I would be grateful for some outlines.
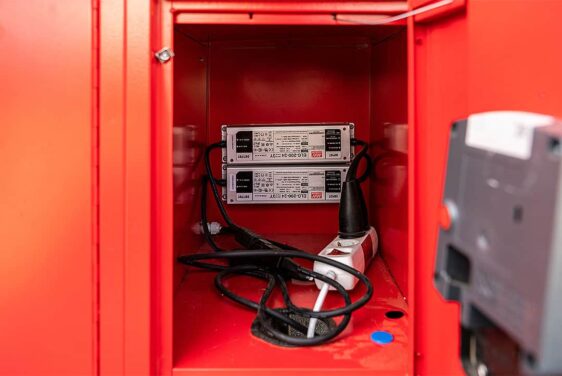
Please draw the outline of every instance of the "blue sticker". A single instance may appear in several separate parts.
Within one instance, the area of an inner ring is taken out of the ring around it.
[[[383,345],[391,343],[394,339],[392,334],[388,332],[384,331],[376,331],[371,334],[371,340],[376,343],[379,344]]]

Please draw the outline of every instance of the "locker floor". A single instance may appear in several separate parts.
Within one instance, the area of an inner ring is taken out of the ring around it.
[[[353,313],[351,322],[344,332],[329,344],[306,348],[282,348],[267,343],[254,337],[249,331],[256,312],[244,308],[229,300],[220,296],[213,286],[214,273],[190,268],[175,295],[174,320],[174,375],[215,374],[289,374],[303,370],[307,375],[333,373],[349,375],[378,373],[386,375],[407,373],[408,351],[408,323],[407,306],[383,259],[378,254],[367,273],[374,286],[374,296],[367,305]],[[315,253],[333,239],[332,235],[267,235],[272,239],[284,242]],[[229,287],[249,298],[256,300],[265,284],[246,277],[236,277],[229,281]],[[318,292],[316,287],[309,285],[295,286],[291,283],[290,290],[295,304],[312,307]],[[379,330],[388,331],[395,337],[390,344],[380,345],[373,342],[370,337],[372,333]],[[394,310],[403,311],[406,315],[397,319],[388,318],[385,314]],[[327,299],[324,308],[335,307],[339,302],[338,298]],[[276,294],[273,305],[283,302]],[[358,290],[352,297],[362,292]]]

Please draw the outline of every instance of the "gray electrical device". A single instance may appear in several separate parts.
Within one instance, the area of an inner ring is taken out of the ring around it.
[[[270,204],[327,203],[338,203],[341,195],[341,187],[346,175],[348,167],[347,165],[299,165],[277,166],[237,166],[223,165],[223,176],[227,185],[223,189],[223,197],[230,204]]]
[[[331,163],[348,163],[353,158],[351,141],[354,133],[354,125],[350,123],[318,123],[314,124],[277,124],[223,125],[222,130],[222,140],[226,142],[226,147],[223,151],[223,162],[236,165],[279,164],[298,163],[302,164]]]
[[[548,116],[519,112],[490,112],[470,116],[467,120],[455,122],[451,129],[443,205],[451,222],[440,229],[434,280],[436,286],[444,298],[461,302],[461,350],[466,373],[481,376],[491,374],[562,374],[562,122]]]

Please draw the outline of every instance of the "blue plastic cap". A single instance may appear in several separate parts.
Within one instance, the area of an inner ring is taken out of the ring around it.
[[[376,343],[381,345],[385,345],[390,343],[393,342],[393,336],[391,333],[384,331],[376,331],[371,334],[371,340]]]

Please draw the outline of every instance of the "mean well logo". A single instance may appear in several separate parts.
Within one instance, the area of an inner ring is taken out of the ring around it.
[[[323,197],[323,192],[311,192],[311,199],[322,199]]]
[[[314,150],[316,151],[311,151],[311,158],[322,158],[323,154],[324,153],[320,150]]]

